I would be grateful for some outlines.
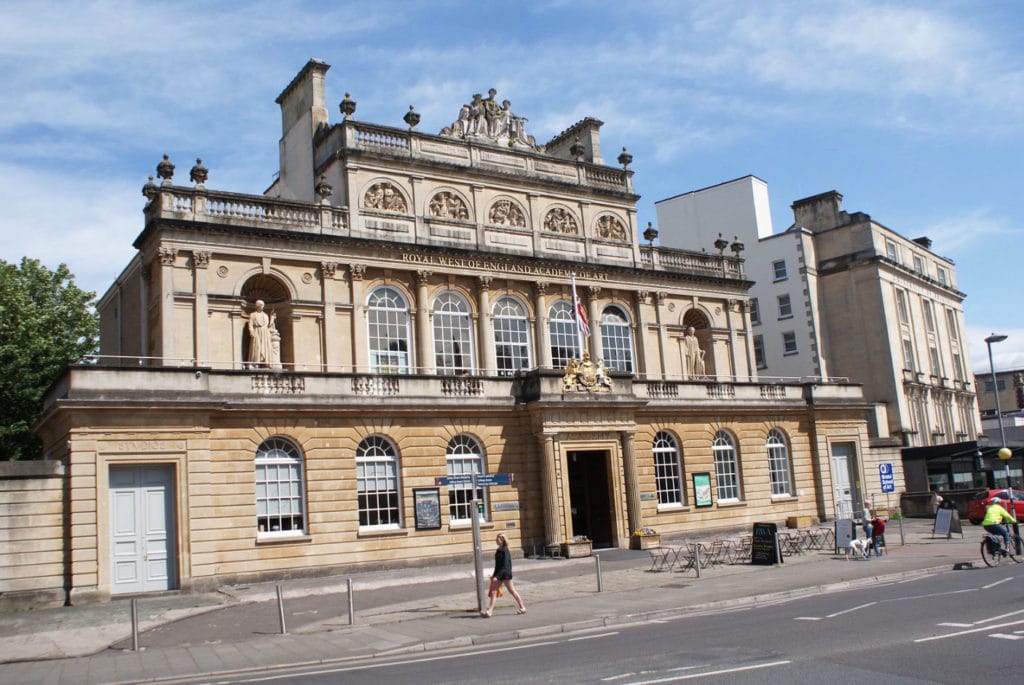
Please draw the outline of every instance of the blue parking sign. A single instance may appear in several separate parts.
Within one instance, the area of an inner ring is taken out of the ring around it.
[[[881,491],[884,493],[889,493],[895,491],[892,463],[879,463],[879,472],[881,484]]]

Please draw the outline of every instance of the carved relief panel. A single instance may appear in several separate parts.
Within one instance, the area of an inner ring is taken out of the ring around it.
[[[543,223],[545,230],[553,232],[568,234],[579,234],[578,224],[572,213],[567,209],[563,207],[553,207],[546,215]]]
[[[408,213],[407,203],[399,190],[392,184],[388,182],[381,182],[375,184],[368,189],[364,197],[364,206],[369,209],[401,213]]]
[[[524,228],[526,224],[525,216],[521,208],[511,200],[502,198],[494,202],[489,210],[487,220],[492,224],[509,226],[519,228]]]
[[[620,219],[612,215],[604,215],[599,217],[596,223],[596,233],[597,237],[610,240],[623,241],[627,240],[627,234],[625,226]]]
[[[430,216],[439,218],[448,219],[469,220],[469,212],[463,199],[454,193],[449,191],[443,191],[435,194],[429,203],[428,210]]]

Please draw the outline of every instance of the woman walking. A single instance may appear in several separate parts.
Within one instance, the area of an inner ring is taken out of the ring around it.
[[[512,578],[512,567],[511,554],[508,548],[507,538],[503,534],[499,533],[496,538],[497,548],[495,554],[495,568],[489,583],[488,598],[488,606],[486,610],[481,612],[482,616],[489,618],[492,614],[500,589],[503,583],[516,602],[518,607],[517,614],[525,614],[527,610],[514,586]]]

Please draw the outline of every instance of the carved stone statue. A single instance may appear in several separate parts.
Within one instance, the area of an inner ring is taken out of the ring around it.
[[[405,213],[407,212],[407,206],[404,197],[395,188],[391,183],[383,182],[374,185],[367,191],[364,197],[364,203],[365,207],[371,209]]]
[[[549,231],[570,234],[579,234],[578,226],[574,217],[569,211],[561,207],[553,207],[547,214],[544,221],[544,228]]]
[[[606,215],[599,218],[597,222],[597,233],[600,238],[616,240],[625,240],[627,236],[625,228],[622,222],[616,217],[610,215]]]
[[[594,364],[588,351],[584,351],[582,359],[578,361],[574,357],[568,362],[563,378],[563,392],[580,391],[587,391],[606,392],[611,390],[611,381],[606,372],[603,363]]]
[[[525,216],[520,208],[510,200],[506,199],[499,199],[492,206],[488,216],[489,223],[500,225],[504,225],[521,228],[526,226]]]
[[[273,353],[271,331],[271,319],[264,311],[265,304],[263,300],[256,300],[254,309],[250,314],[248,322],[248,330],[250,339],[248,357],[247,361],[251,367],[270,367],[273,359]]]
[[[469,220],[469,215],[468,210],[462,199],[456,195],[448,191],[444,191],[434,195],[429,204],[429,211],[431,216],[442,218],[448,218],[464,220]]]
[[[454,138],[482,140],[508,146],[520,145],[533,149],[539,149],[533,136],[528,135],[525,130],[526,118],[513,114],[509,100],[503,100],[500,105],[496,99],[497,90],[490,88],[486,99],[479,93],[473,95],[471,102],[462,106],[455,122],[440,131],[440,135]]]
[[[683,348],[685,364],[685,371],[688,378],[692,378],[706,375],[704,360],[705,353],[700,347],[699,341],[695,335],[695,330],[692,326],[687,328],[683,340]]]
[[[271,343],[270,368],[277,369],[281,369],[280,347],[281,349],[281,335],[276,326],[277,315],[276,311],[272,310],[269,319],[269,328]]]

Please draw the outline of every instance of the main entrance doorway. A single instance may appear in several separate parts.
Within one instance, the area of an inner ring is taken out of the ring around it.
[[[832,453],[832,463],[835,510],[836,519],[845,519],[854,518],[854,502],[851,477],[854,454],[854,443],[833,443],[831,447]]]
[[[614,545],[608,467],[609,457],[607,451],[572,451],[567,454],[571,516],[574,535],[586,535],[592,542],[594,547],[610,547]]]
[[[109,481],[111,547],[111,594],[149,592],[173,589],[177,586],[176,542],[173,501],[174,486],[172,465],[158,465],[154,466],[119,466],[110,468]]]

